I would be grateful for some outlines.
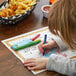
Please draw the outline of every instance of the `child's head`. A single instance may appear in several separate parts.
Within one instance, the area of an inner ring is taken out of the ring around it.
[[[54,34],[59,36],[71,47],[69,48],[76,49],[76,44],[74,40],[76,39],[76,37],[73,37],[73,35],[76,36],[75,33],[76,35],[76,0],[57,0],[52,6],[50,10],[49,15],[48,22],[50,31]]]

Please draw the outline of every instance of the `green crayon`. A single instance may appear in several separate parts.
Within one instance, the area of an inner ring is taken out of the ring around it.
[[[20,50],[21,49],[29,47],[37,44],[41,42],[41,40],[34,40],[36,41],[32,41],[28,43],[21,46],[18,46],[14,45],[10,47],[16,51]]]

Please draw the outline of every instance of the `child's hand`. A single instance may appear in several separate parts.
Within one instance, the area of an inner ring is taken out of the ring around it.
[[[46,67],[46,63],[47,65],[48,58],[31,58],[33,59],[28,59],[24,62],[24,66],[30,67],[27,69],[32,70],[45,69]]]
[[[57,45],[55,41],[51,41],[53,42],[48,42],[45,44],[44,45],[42,41],[38,46],[39,51],[40,51],[42,54],[44,50],[42,49],[44,48],[48,50],[53,49],[51,48],[57,47]]]

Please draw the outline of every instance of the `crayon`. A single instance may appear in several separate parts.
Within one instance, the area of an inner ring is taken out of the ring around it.
[[[23,45],[17,46],[19,45],[14,45],[10,47],[16,51],[20,50],[21,49],[29,47],[37,44],[41,42],[41,40],[34,40],[36,41],[32,41]]]
[[[39,37],[41,35],[39,34],[37,35],[31,39],[33,41]]]
[[[44,45],[46,43],[47,35],[45,35],[44,38]],[[43,56],[45,55],[45,49],[44,47]]]

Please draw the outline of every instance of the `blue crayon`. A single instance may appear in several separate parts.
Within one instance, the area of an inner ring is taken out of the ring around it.
[[[47,35],[45,35],[44,38],[44,45],[46,43]],[[43,56],[45,55],[45,49],[44,47]]]

